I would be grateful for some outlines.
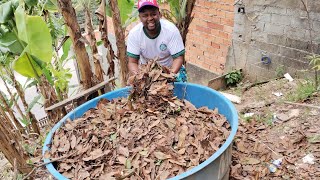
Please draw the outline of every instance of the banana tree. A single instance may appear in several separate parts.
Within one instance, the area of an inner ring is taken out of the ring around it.
[[[83,10],[85,15],[85,30],[88,42],[91,49],[91,59],[93,59],[94,69],[94,74],[97,79],[97,82],[95,83],[99,83],[103,81],[104,80],[103,75],[104,73],[102,69],[100,61],[103,58],[98,54],[97,41],[95,35],[94,28],[92,22],[92,18],[90,10],[91,9],[92,1],[90,0],[78,0],[76,10],[79,11]]]
[[[116,38],[117,54],[117,58],[120,64],[121,83],[122,87],[126,85],[127,77],[128,72],[127,67],[126,46],[125,41],[125,30],[128,25],[133,21],[135,21],[138,14],[136,9],[134,7],[135,0],[106,0],[106,7],[107,15],[111,17],[112,17],[113,25],[115,33]]]
[[[169,3],[170,7],[170,11],[169,11],[165,9],[162,10],[162,13],[164,17],[174,23],[178,28],[182,37],[184,44],[185,44],[189,26],[191,23],[193,19],[193,17],[192,13],[196,0],[167,0],[162,2]]]
[[[34,116],[31,112],[31,105],[26,103],[25,96],[20,84],[15,78],[12,68],[17,72],[24,76],[35,79],[39,89],[45,100],[44,106],[47,107],[58,101],[55,90],[53,88],[52,72],[49,72],[47,66],[51,63],[52,57],[52,43],[49,29],[45,21],[39,16],[31,16],[26,14],[26,8],[35,5],[30,1],[26,4],[13,0],[0,4],[0,50],[2,54],[8,54],[11,59],[8,63],[3,64],[7,76],[5,80],[10,80],[15,88],[24,107],[24,113],[16,103],[16,94],[9,93],[11,101],[15,104],[19,113],[25,121],[28,131],[23,130],[21,126],[21,122],[17,119],[12,111],[12,109],[7,103],[4,96],[0,96],[1,110],[1,120],[6,123],[2,124],[1,129],[1,134],[5,134],[7,132],[11,132],[7,136],[3,136],[0,140],[4,143],[5,147],[0,149],[11,163],[13,163],[14,157],[12,154],[22,159],[22,160],[18,162],[18,170],[23,173],[29,171],[31,168],[24,168],[26,160],[23,149],[15,146],[18,146],[22,139],[18,134],[32,132],[39,133],[39,128],[36,120]],[[57,112],[48,115],[50,119],[60,119],[62,113]],[[16,143],[12,144],[12,140],[16,141]],[[29,8],[27,12],[31,12]],[[9,117],[6,115],[8,111]],[[56,116],[58,118],[51,118]],[[9,141],[6,139],[12,139]],[[6,147],[7,145],[11,147]],[[24,162],[23,164],[19,162]]]
[[[73,47],[79,68],[80,72],[81,80],[80,84],[81,83],[85,89],[89,88],[93,86],[93,74],[91,70],[89,59],[89,57],[86,51],[84,42],[82,41],[85,41],[82,36],[78,22],[77,22],[75,9],[73,8],[71,0],[58,0],[57,3],[61,13],[65,22],[68,27],[68,31],[73,44]]]
[[[101,34],[101,39],[105,48],[107,49],[107,53],[106,58],[108,62],[109,66],[107,71],[107,75],[109,78],[114,77],[115,77],[115,65],[114,60],[116,59],[114,51],[108,37],[108,29],[106,15],[106,0],[102,0],[100,4],[98,9],[95,12],[95,13],[98,17],[99,23],[99,30]],[[110,89],[114,89],[115,87],[116,86],[114,81],[113,81],[110,87]]]

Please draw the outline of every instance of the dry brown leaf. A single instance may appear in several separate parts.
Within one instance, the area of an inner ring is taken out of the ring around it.
[[[255,158],[246,157],[241,160],[242,164],[249,165],[253,165],[261,163],[259,162],[261,161]]]
[[[178,142],[177,147],[180,148],[185,144],[185,139],[188,134],[188,126],[184,125],[179,129],[181,130],[179,134]]]
[[[162,160],[168,159],[172,157],[171,156],[166,154],[159,151],[155,151],[157,152],[154,152],[154,155],[157,159]]]
[[[118,156],[117,158],[120,163],[121,164],[125,165],[126,163],[127,158],[123,156]]]
[[[118,151],[120,155],[124,155],[125,157],[129,157],[129,151],[127,147],[119,146],[119,147]]]
[[[95,149],[94,151],[90,152],[90,156],[88,157],[82,158],[84,161],[88,161],[97,159],[98,158],[103,156],[104,154],[102,150],[100,149]]]

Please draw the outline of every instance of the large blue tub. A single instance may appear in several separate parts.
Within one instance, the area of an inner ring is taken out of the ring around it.
[[[206,106],[211,109],[218,108],[220,114],[225,115],[232,128],[230,135],[220,149],[216,152],[207,160],[192,169],[170,179],[171,180],[185,179],[190,180],[225,180],[229,179],[229,175],[231,160],[232,143],[238,127],[238,119],[237,112],[233,104],[221,94],[214,90],[204,86],[187,83],[175,83],[175,87],[174,92],[177,97],[181,99],[186,99],[192,103],[197,107]],[[74,119],[81,116],[89,109],[95,107],[100,98],[106,98],[110,100],[119,97],[126,97],[129,93],[130,88],[123,88],[105,94],[100,96],[85,103],[69,113],[53,127],[47,136],[42,150],[43,154],[50,149],[46,146],[51,143],[52,137],[54,133],[68,118]],[[53,176],[59,180],[65,180],[67,179],[58,172],[54,167],[52,163],[46,165],[46,167]],[[49,162],[49,159],[45,159],[44,162]]]

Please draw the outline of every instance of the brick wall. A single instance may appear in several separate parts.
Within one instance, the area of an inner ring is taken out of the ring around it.
[[[186,58],[187,62],[198,66],[202,68],[210,71],[216,74],[222,74],[224,70],[226,59],[228,53],[228,49],[231,44],[234,21],[234,0],[197,0],[195,5],[194,12],[194,18],[189,28],[189,32],[187,37],[186,48]]]
[[[293,76],[306,76],[305,70],[310,69],[309,62],[305,57],[311,52],[310,35],[307,13],[300,0],[293,1],[291,0],[243,0],[236,4],[235,23],[233,37],[233,49],[229,53],[227,64],[228,68],[242,68],[251,80],[265,80],[276,76],[288,72]],[[315,39],[320,37],[320,0],[308,0],[308,8],[310,12],[310,22],[313,27],[312,38],[316,44]],[[264,55],[271,59],[271,64],[262,64],[261,59]],[[320,53],[319,45],[315,45],[314,49],[316,53]],[[244,8],[245,13],[239,13],[237,8]]]

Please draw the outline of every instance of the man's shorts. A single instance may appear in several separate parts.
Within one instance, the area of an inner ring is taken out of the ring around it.
[[[188,79],[187,75],[186,68],[183,66],[182,65],[179,71],[176,75],[176,82],[187,82],[187,77]]]

